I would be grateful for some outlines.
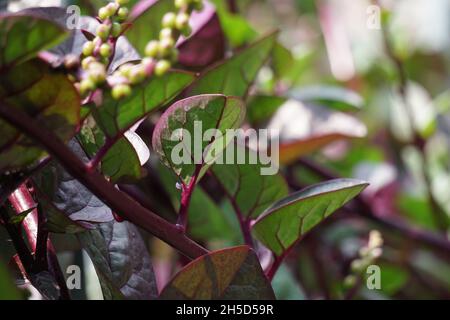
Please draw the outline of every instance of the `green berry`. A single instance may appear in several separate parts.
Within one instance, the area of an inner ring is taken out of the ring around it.
[[[188,6],[190,1],[188,0],[175,0],[175,6],[177,9],[181,9]]]
[[[137,84],[141,82],[145,79],[146,75],[145,71],[145,67],[142,65],[135,65],[130,71],[128,77],[129,81],[133,84]]]
[[[131,87],[128,85],[124,84],[120,84],[115,86],[114,86],[111,93],[113,98],[117,100],[124,98],[130,95],[131,93]]]
[[[82,60],[82,67],[84,70],[88,69],[88,68],[91,63],[96,61],[94,57],[90,56],[87,57]]]
[[[176,14],[172,12],[169,12],[165,14],[162,20],[162,27],[165,28],[174,28],[175,26]]]
[[[193,9],[197,11],[202,11],[204,9],[204,5],[202,0],[193,0],[192,5]]]
[[[169,61],[167,60],[161,60],[157,62],[154,72],[155,72],[156,76],[161,76],[165,74],[170,69],[171,65]]]
[[[111,46],[108,44],[105,43],[100,46],[100,50],[99,51],[101,56],[106,58],[110,56],[111,54]]]
[[[175,25],[177,29],[181,31],[182,30],[189,26],[189,21],[190,17],[187,13],[181,12],[176,17]]]
[[[172,29],[168,28],[163,28],[160,32],[160,40],[167,38],[172,38]]]
[[[96,88],[96,86],[94,82],[90,79],[86,79],[82,80],[79,86],[80,94],[83,95],[87,93],[89,91],[95,90]]]
[[[108,9],[105,7],[101,7],[103,8],[100,8],[98,12],[98,16],[101,20],[105,20],[109,18],[110,16]]]
[[[145,55],[148,57],[154,58],[157,57],[160,51],[160,45],[159,41],[153,40],[147,43],[145,50]]]
[[[171,38],[165,38],[161,40],[159,44],[160,55],[164,57],[169,55],[171,52],[175,44],[174,40]]]
[[[129,0],[116,0],[116,3],[121,6],[125,5],[129,3]]]
[[[119,9],[118,13],[118,17],[120,21],[124,21],[125,20],[128,18],[129,12],[128,8],[124,7],[123,7]]]
[[[89,56],[93,54],[95,47],[95,46],[94,42],[90,41],[84,43],[82,51],[84,56]]]
[[[108,39],[111,29],[112,28],[108,25],[104,24],[100,24],[97,28],[96,30],[96,34],[102,41],[106,41]]]
[[[120,23],[115,22],[112,24],[111,31],[111,35],[115,38],[119,37],[121,33],[122,29],[122,27]]]
[[[106,7],[108,11],[110,17],[116,14],[116,13],[120,6],[117,3],[111,2],[107,4]]]
[[[192,32],[192,29],[189,25],[187,26],[181,30],[180,29],[181,34],[185,37],[189,37],[190,36]]]
[[[121,75],[128,78],[129,75],[131,70],[133,67],[133,65],[129,63],[123,64],[125,65],[120,66],[118,70],[120,75]]]
[[[147,58],[142,59],[141,63],[144,67],[146,69],[150,67],[155,61],[153,58],[145,57]]]
[[[170,51],[169,57],[172,62],[176,62],[178,61],[179,53],[178,49],[174,48]]]

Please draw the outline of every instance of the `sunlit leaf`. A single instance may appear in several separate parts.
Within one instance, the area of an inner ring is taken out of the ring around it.
[[[226,141],[226,130],[239,127],[244,117],[245,112],[243,103],[240,99],[221,95],[200,95],[181,100],[170,107],[160,118],[154,130],[152,142],[153,148],[158,154],[165,165],[172,169],[186,185],[196,173],[197,165],[201,166],[201,171],[197,172],[200,177],[226,147],[229,141]],[[203,134],[209,129],[214,129],[215,133],[209,140],[203,141]],[[197,137],[199,129],[201,137]]]
[[[360,193],[368,184],[360,180],[348,179],[337,179],[311,186],[292,194],[276,203],[264,212],[261,215],[253,227],[253,233],[262,243],[273,251],[275,255],[279,256],[287,249],[293,245],[305,234],[315,226]]]
[[[60,26],[56,23],[38,16],[24,13],[16,14],[0,14],[0,39],[2,39],[2,43],[0,46],[0,69],[9,68],[15,65],[31,58],[36,55],[39,51],[48,49],[62,41],[67,36],[67,32]]]
[[[256,254],[247,246],[229,248],[210,253],[195,260],[186,266],[179,272],[175,276],[162,292],[160,296],[161,299],[190,300],[199,299],[203,300],[216,299],[233,300],[246,299],[251,300],[274,299],[274,293],[269,283],[262,270]]]
[[[17,108],[33,117],[39,125],[53,131],[61,140],[66,141],[71,138],[79,122],[80,114],[80,98],[75,88],[64,73],[53,71],[42,61],[36,59],[11,68],[7,73],[0,73],[0,99],[12,108]],[[31,164],[45,155],[44,151],[35,145],[33,141],[19,132],[8,124],[0,120],[0,126],[2,130],[0,137],[0,149],[2,153],[0,160],[0,171],[16,169]]]
[[[261,39],[229,58],[203,72],[190,89],[190,94],[219,93],[232,96],[237,96],[241,97],[246,95],[257,74],[260,69],[268,59],[275,43],[277,34],[273,33]]]

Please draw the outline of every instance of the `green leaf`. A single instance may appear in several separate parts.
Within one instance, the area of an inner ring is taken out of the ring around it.
[[[309,102],[314,103],[328,107],[332,109],[347,111],[356,111],[361,109],[364,103],[363,98],[357,93],[351,90],[342,87],[321,85],[323,86],[315,86],[305,87],[294,90],[291,94],[292,97],[303,102]]]
[[[212,168],[212,172],[219,182],[229,198],[235,203],[244,217],[252,218],[256,218],[268,207],[276,201],[288,195],[288,187],[283,177],[279,174],[271,175],[262,175],[260,170],[264,167],[259,161],[253,165],[247,161],[243,164],[239,164],[235,158],[232,164],[215,164]],[[257,154],[256,152],[247,148],[235,144],[236,149],[235,156],[237,158],[239,152],[245,155],[245,159],[256,158]]]
[[[353,179],[337,179],[321,183],[311,186],[292,194],[286,198],[279,201],[263,213],[258,219],[252,229],[255,236],[266,246],[273,251],[275,255],[279,256],[287,249],[293,245],[305,234],[315,226],[360,193],[368,184],[362,181]]]
[[[29,14],[22,14],[8,14],[0,15],[0,39],[2,39],[2,44],[0,47],[0,69],[9,68],[27,60],[36,55],[39,51],[48,49],[62,41],[67,36],[67,32],[59,25],[51,21]]]
[[[76,90],[65,74],[52,70],[42,61],[36,59],[10,68],[8,73],[0,73],[0,99],[12,108],[17,108],[33,117],[38,124],[53,131],[61,140],[66,141],[72,137],[79,122],[80,114],[80,98]],[[2,153],[0,160],[0,172],[17,169],[31,164],[45,155],[44,151],[35,145],[34,141],[19,132],[4,121],[0,120],[0,126],[3,132],[0,136],[0,149]]]
[[[272,33],[249,46],[240,52],[203,72],[198,79],[193,85],[190,90],[190,94],[220,93],[226,95],[242,97],[246,95],[251,85],[255,79],[260,69],[268,59],[275,43],[277,34]]]
[[[125,137],[121,137],[111,147],[101,161],[101,169],[103,174],[111,179],[109,180],[114,183],[135,181],[142,177],[141,165],[138,156],[131,143]],[[99,128],[92,117],[88,117],[84,122],[78,137],[82,145],[88,156],[92,158],[106,142],[106,138],[104,134]]]
[[[5,264],[1,261],[0,262],[0,300],[22,300],[23,297],[21,295],[14,284],[12,276],[9,273]]]
[[[211,164],[222,152],[229,143],[226,139],[226,130],[238,128],[243,120],[245,112],[243,102],[238,98],[221,95],[200,95],[179,101],[170,107],[160,118],[154,130],[152,142],[153,148],[158,154],[165,165],[172,169],[175,173],[184,183],[188,184],[193,176],[202,176]],[[215,139],[209,136],[210,141],[203,141],[203,133],[210,129],[215,129]],[[201,171],[196,173],[197,165],[201,167]]]
[[[267,279],[264,274],[256,254],[247,246],[240,246],[216,251],[198,258],[187,265],[179,272],[175,276],[164,289],[159,297],[162,299],[185,300],[207,300],[212,299],[235,300],[244,299],[249,300],[274,299],[274,293]]]
[[[180,71],[173,71],[162,77],[153,77],[146,83],[133,87],[133,94],[128,98],[118,101],[113,99],[109,93],[105,96],[102,107],[92,108],[92,113],[97,123],[106,135],[111,138],[115,138],[118,135],[123,133],[140,120],[146,117],[152,111],[167,104],[192,82],[195,76],[191,73]]]
[[[151,0],[149,1],[142,1],[134,7],[130,15],[132,25],[126,33],[126,37],[142,56],[144,55],[147,42],[152,39],[158,39],[161,28],[161,22],[165,13],[174,11],[175,9],[173,0],[158,0],[160,1]]]
[[[132,224],[126,221],[120,223],[114,220],[109,222],[98,224],[95,230],[87,231],[77,235],[80,242],[87,251],[93,263],[98,274],[104,297],[106,300],[117,299],[134,299],[145,300],[157,298],[157,290],[156,283],[150,258],[144,242],[137,228]]]

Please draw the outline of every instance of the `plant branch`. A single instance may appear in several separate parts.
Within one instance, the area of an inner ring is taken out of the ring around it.
[[[179,214],[177,222],[177,227],[184,233],[186,229],[188,221],[188,212],[191,198],[196,185],[197,180],[201,170],[202,166],[201,164],[197,164],[194,172],[193,176],[190,181],[187,185],[182,182],[182,190],[180,204]]]
[[[50,153],[72,176],[78,180],[114,211],[128,220],[143,228],[155,236],[172,246],[183,254],[190,258],[196,258],[209,252],[181,232],[176,227],[149,210],[144,208],[132,199],[116,188],[97,172],[90,172],[85,164],[65,145],[49,130],[44,127],[39,125],[29,116],[25,113],[12,107],[0,102],[0,117],[33,139]]]
[[[27,239],[29,245],[32,251],[35,252],[35,258],[39,257],[47,260],[41,261],[40,265],[44,271],[50,269],[50,271],[59,285],[62,299],[70,299],[69,291],[66,285],[65,279],[58,261],[55,250],[50,240],[43,241],[48,237],[48,232],[42,233],[42,227],[39,226],[39,215],[42,220],[43,218],[42,213],[35,209],[27,215],[22,223]],[[30,209],[36,207],[36,204],[28,189],[25,184],[23,184],[10,195],[8,199],[16,212],[20,213]],[[37,251],[40,246],[39,253]]]

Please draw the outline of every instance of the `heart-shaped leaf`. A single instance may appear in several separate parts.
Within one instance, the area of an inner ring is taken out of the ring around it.
[[[252,230],[254,234],[262,243],[273,251],[275,255],[279,256],[286,250],[296,243],[301,237],[319,223],[360,193],[368,184],[362,181],[353,179],[337,179],[314,185],[299,191],[279,201],[269,208],[259,217]]]
[[[247,162],[243,164],[239,164],[237,160],[230,164],[216,164],[211,168],[214,175],[218,180],[229,198],[234,202],[239,209],[240,213],[246,218],[255,218],[269,206],[276,201],[288,195],[288,187],[282,176],[278,174],[272,175],[263,175],[261,172],[263,166],[260,161],[254,164]],[[238,152],[245,154],[245,159],[250,159],[254,158],[259,160],[256,152],[248,148],[237,145],[237,150],[234,157],[238,158]]]
[[[268,59],[275,43],[277,34],[274,33],[259,40],[235,55],[212,67],[203,72],[198,79],[193,85],[190,90],[190,94],[220,93],[226,95],[242,97],[246,95],[257,74],[260,69]]]
[[[61,26],[54,22],[35,15],[22,13],[16,14],[0,14],[0,37],[2,43],[0,46],[0,70],[11,67],[27,60],[36,55],[39,51],[51,48],[63,40],[69,34]]]
[[[156,282],[149,254],[138,229],[132,224],[126,221],[120,223],[114,220],[107,223],[102,223],[97,225],[95,230],[87,231],[77,235],[79,240],[88,253],[93,262],[99,278],[104,298],[108,300],[113,299],[135,299],[144,300],[155,299],[157,296],[157,291]]]
[[[72,137],[80,119],[80,98],[76,90],[65,74],[52,70],[42,61],[35,59],[10,68],[8,72],[0,74],[0,100],[12,108],[16,108],[29,114],[42,126],[52,130],[61,140],[66,141]],[[19,168],[33,163],[46,154],[29,137],[25,136],[8,124],[0,120],[2,131],[0,138],[0,149],[2,153],[0,160],[0,172]]]
[[[202,176],[206,170],[228,145],[226,130],[238,128],[243,120],[245,112],[243,102],[238,98],[221,95],[201,95],[184,99],[171,106],[160,118],[155,128],[152,140],[153,148],[159,155],[163,163],[174,171],[181,181],[188,184],[193,176]],[[211,130],[215,132],[204,140],[204,134]]]
[[[46,210],[49,222],[49,229],[54,232],[67,232],[74,233],[83,231],[85,227],[93,228],[90,224],[96,223],[107,222],[113,220],[112,212],[102,201],[95,196],[79,182],[71,176],[59,165],[49,165],[33,178],[37,186],[37,194],[40,201]],[[69,147],[84,161],[89,160],[76,139],[72,139],[69,143]]]
[[[275,298],[273,291],[268,281],[263,272],[256,254],[247,246],[240,246],[216,251],[195,260],[186,266],[179,272],[175,276],[162,292],[160,296],[161,299],[186,300],[193,300],[197,299],[206,300],[212,299],[237,300],[243,299],[248,300],[266,300]]]
[[[120,101],[114,100],[108,92],[104,98],[103,105],[97,108],[92,108],[92,114],[100,127],[107,136],[114,139],[119,135],[123,133],[140,120],[144,118],[151,112],[168,103],[192,82],[195,76],[191,73],[180,71],[173,71],[162,77],[153,77],[148,81],[140,85],[133,87],[133,94],[129,97]]]

